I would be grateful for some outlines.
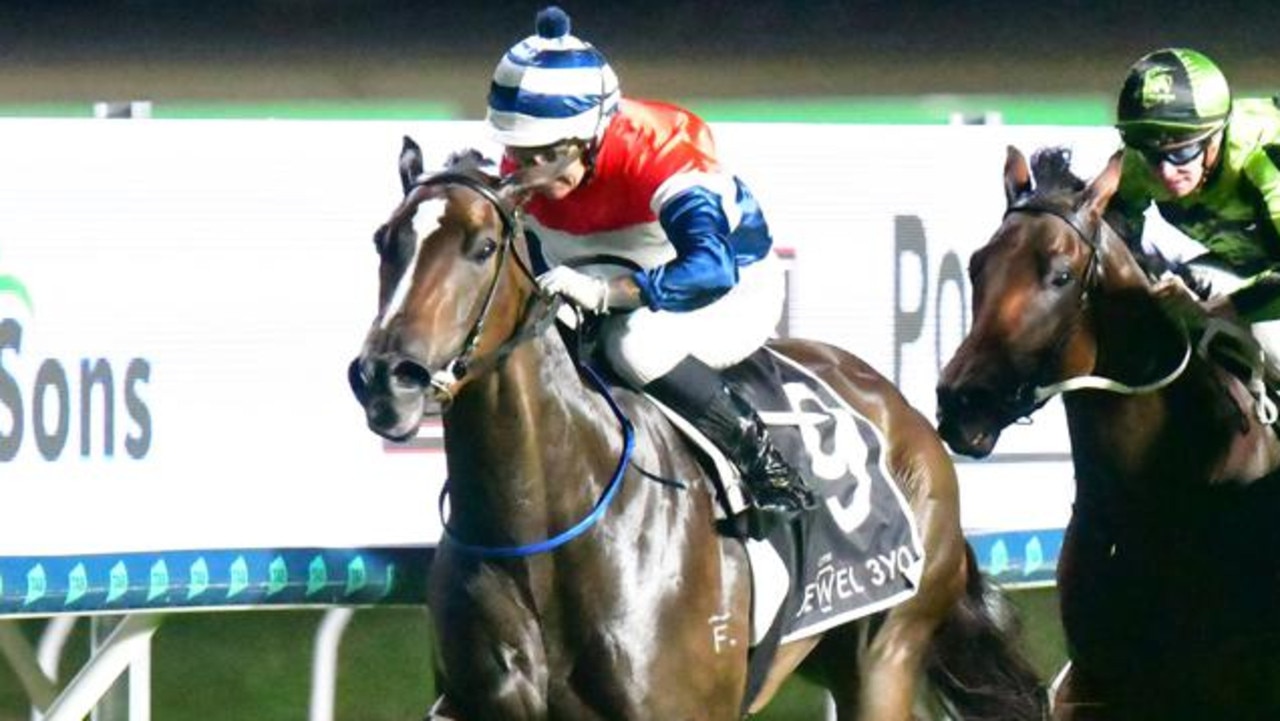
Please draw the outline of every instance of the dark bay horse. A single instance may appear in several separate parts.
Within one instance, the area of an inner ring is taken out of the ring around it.
[[[437,633],[441,699],[429,718],[466,720],[730,721],[766,704],[785,678],[799,668],[832,690],[840,721],[910,720],[927,678],[957,718],[1030,719],[1043,716],[1039,681],[993,618],[982,579],[960,530],[955,469],[931,425],[878,373],[848,353],[816,343],[779,342],[776,349],[809,367],[884,432],[889,468],[913,507],[927,556],[917,595],[876,615],[780,647],[759,695],[745,700],[752,601],[747,557],[741,543],[715,533],[710,480],[696,450],[648,400],[623,388],[606,389],[574,357],[552,320],[557,304],[538,295],[518,219],[518,203],[544,180],[534,175],[499,182],[471,162],[458,162],[441,173],[423,176],[420,151],[407,139],[400,170],[406,197],[375,237],[380,263],[379,307],[349,378],[373,432],[397,440],[413,435],[425,413],[443,414],[449,478],[449,519],[433,565],[428,599]],[[414,215],[427,227],[421,236],[412,229]],[[688,481],[683,489],[653,477]]]
[[[973,326],[943,371],[938,388],[939,430],[954,451],[977,457],[989,455],[1006,425],[1031,414],[1050,397],[1063,391],[1076,480],[1076,495],[1057,571],[1061,609],[1072,665],[1056,696],[1055,719],[1280,719],[1280,482],[1270,476],[1280,456],[1274,434],[1259,421],[1241,383],[1191,349],[1196,329],[1167,311],[1137,260],[1104,219],[1105,208],[1119,181],[1120,159],[1116,157],[1088,184],[1071,173],[1065,151],[1043,149],[1029,165],[1021,153],[1010,147],[1004,171],[1008,212],[991,240],[971,257]]]

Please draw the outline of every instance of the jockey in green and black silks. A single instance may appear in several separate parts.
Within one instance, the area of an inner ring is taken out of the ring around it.
[[[1142,239],[1144,212],[1153,202],[1164,220],[1201,246],[1202,254],[1189,260],[1189,276],[1204,301],[1190,313],[1222,317],[1248,324],[1280,320],[1280,108],[1274,99],[1233,99],[1225,76],[1211,60],[1195,50],[1173,48],[1154,51],[1131,66],[1118,101],[1116,126],[1125,145],[1121,183],[1108,208],[1108,218],[1137,251]],[[1273,359],[1280,358],[1280,334],[1270,343],[1268,328],[1252,328]],[[1172,289],[1167,286],[1157,291],[1171,297]]]

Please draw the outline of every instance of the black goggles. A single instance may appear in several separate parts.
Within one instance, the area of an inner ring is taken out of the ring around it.
[[[1204,153],[1213,135],[1196,142],[1170,149],[1138,148],[1139,153],[1150,166],[1157,167],[1163,163],[1168,163],[1174,166],[1184,166],[1198,158]]]
[[[517,167],[530,167],[536,165],[550,165],[568,161],[582,155],[584,149],[581,143],[571,141],[536,147],[507,147],[507,154]]]

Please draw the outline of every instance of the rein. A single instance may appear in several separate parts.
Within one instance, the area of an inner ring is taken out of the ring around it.
[[[467,553],[486,558],[520,558],[555,550],[585,533],[599,521],[621,487],[635,446],[635,436],[634,427],[610,392],[607,385],[591,367],[585,364],[578,364],[580,368],[608,403],[622,429],[624,446],[616,467],[609,483],[589,513],[571,527],[545,540],[523,545],[489,546],[469,543],[460,539],[447,522],[442,522],[443,532],[457,548]],[[449,484],[447,480],[439,498],[439,511],[444,519],[444,503],[448,494]]]
[[[1046,386],[1039,386],[1034,389],[1034,397],[1037,404],[1042,403],[1059,394],[1084,389],[1102,390],[1125,395],[1141,395],[1157,391],[1170,385],[1179,378],[1186,369],[1192,355],[1192,345],[1184,327],[1182,331],[1185,343],[1185,350],[1179,365],[1165,376],[1155,381],[1143,385],[1131,386],[1105,377],[1093,375],[1078,376]]]
[[[1037,407],[1057,395],[1084,389],[1101,390],[1126,395],[1141,395],[1161,390],[1176,381],[1188,367],[1192,353],[1192,344],[1185,325],[1180,325],[1185,350],[1179,364],[1168,374],[1150,383],[1133,386],[1108,378],[1096,375],[1078,376],[1045,386],[1037,386],[1032,389],[1032,398]],[[1088,305],[1088,294],[1096,280],[1100,263],[1099,253],[1102,241],[1100,236],[1101,222],[1095,224],[1092,233],[1087,232],[1084,224],[1077,214],[1064,211],[1060,208],[1029,198],[1014,202],[1006,211],[1005,218],[1016,213],[1036,215],[1050,215],[1062,221],[1072,229],[1090,249],[1088,264],[1082,281],[1079,301],[1082,313]]]

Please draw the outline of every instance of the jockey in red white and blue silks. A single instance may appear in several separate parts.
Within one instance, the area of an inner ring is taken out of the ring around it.
[[[524,205],[524,218],[541,290],[601,316],[599,344],[608,363],[622,380],[679,412],[720,448],[739,469],[759,512],[743,519],[742,533],[760,538],[774,525],[816,505],[816,498],[773,445],[765,425],[749,403],[726,385],[719,370],[746,358],[763,345],[776,329],[785,299],[782,269],[771,253],[772,240],[759,205],[743,183],[719,165],[709,127],[694,114],[670,104],[621,98],[617,77],[599,50],[571,34],[568,15],[554,5],[538,13],[533,34],[507,51],[497,65],[489,91],[487,121],[494,140],[504,145],[503,174],[529,169],[551,176]],[[574,262],[599,255],[625,257],[641,269],[633,272],[616,266],[579,267]]]
[[[645,307],[606,319],[605,350],[612,367],[638,388],[664,374],[689,352],[716,368],[733,364],[761,346],[775,330],[783,307],[783,271],[770,252],[772,240],[759,205],[743,183],[720,168],[710,132],[703,120],[684,110],[664,103],[623,99],[600,136],[592,168],[585,182],[561,201],[536,196],[526,206],[526,225],[540,241],[539,271],[588,256],[604,254],[629,258],[643,269],[633,274]]]

